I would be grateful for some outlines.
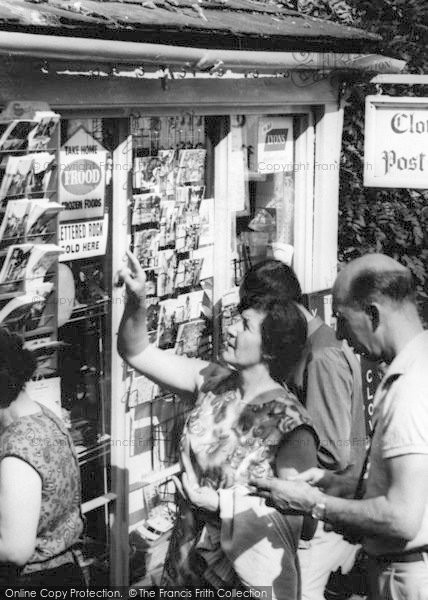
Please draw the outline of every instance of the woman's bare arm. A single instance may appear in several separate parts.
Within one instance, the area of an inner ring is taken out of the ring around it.
[[[42,481],[40,475],[28,464],[19,458],[8,456],[1,460],[0,465],[0,562],[9,562],[21,566],[25,565],[31,557],[35,548],[38,523],[40,518]]]
[[[204,370],[210,363],[197,359],[192,359],[166,352],[150,344],[147,330],[146,317],[146,280],[144,272],[135,256],[127,251],[130,266],[120,270],[117,276],[117,285],[125,283],[126,289],[126,302],[118,333],[118,352],[131,367],[174,392],[195,394],[203,383]]]

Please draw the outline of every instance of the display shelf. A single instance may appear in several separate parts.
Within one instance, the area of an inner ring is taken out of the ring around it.
[[[82,503],[82,514],[86,514],[103,506],[107,506],[110,503],[117,499],[117,495],[110,492],[86,502]]]
[[[151,485],[156,484],[163,482],[180,473],[182,469],[180,463],[175,463],[175,464],[160,470],[144,475],[140,481],[131,484],[129,489],[130,493],[140,490],[146,487]]]
[[[92,446],[76,446],[78,456],[79,464],[82,465],[86,463],[101,457],[110,455],[110,446],[111,438],[108,434],[104,434],[99,436],[97,443]],[[73,421],[72,424],[73,427]]]
[[[86,319],[89,319],[98,317],[102,317],[108,314],[109,308],[110,300],[103,300],[93,304],[88,305],[86,304],[81,304],[74,307],[71,316],[67,322],[69,324]]]

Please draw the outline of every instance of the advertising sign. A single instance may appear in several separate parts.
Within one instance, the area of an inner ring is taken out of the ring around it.
[[[64,207],[60,215],[60,221],[68,221],[102,217],[104,212],[106,160],[107,152],[99,142],[81,126],[60,149],[59,198]]]
[[[390,187],[423,189],[428,188],[428,98],[402,97],[391,97],[379,95],[366,97],[365,130],[364,170],[364,185],[375,187]]]
[[[291,117],[272,117],[270,118],[260,118],[258,128],[257,155],[257,169],[259,173],[275,173],[293,171],[293,121]]]
[[[76,221],[64,223],[60,223],[59,230],[58,244],[63,251],[59,258],[60,261],[66,261],[97,256],[105,254],[108,234],[108,214],[100,219],[82,221],[80,222]]]

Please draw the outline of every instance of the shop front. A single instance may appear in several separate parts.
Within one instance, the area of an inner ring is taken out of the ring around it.
[[[3,236],[3,256],[8,257],[8,246],[52,244],[58,255],[44,276],[53,286],[45,296],[41,320],[4,318],[40,350],[41,364],[35,385],[40,397],[58,402],[70,424],[80,458],[86,531],[83,546],[83,559],[91,583],[157,582],[174,512],[173,494],[168,478],[177,471],[177,441],[188,407],[185,401],[166,392],[127,368],[116,350],[116,335],[124,304],[123,291],[112,283],[130,247],[147,273],[150,328],[153,342],[168,352],[214,358],[221,344],[222,331],[233,318],[237,286],[248,267],[270,255],[293,265],[306,293],[328,289],[335,278],[337,257],[338,187],[343,109],[341,101],[343,82],[401,70],[403,63],[372,54],[379,41],[370,34],[302,17],[296,13],[247,1],[239,8],[202,5],[202,15],[188,16],[186,36],[176,14],[154,5],[144,44],[117,31],[114,40],[94,36],[80,13],[79,38],[58,21],[48,35],[44,24],[39,33],[7,30],[1,33],[0,99],[3,124],[38,121],[48,117],[56,123],[38,144],[11,142],[11,130],[0,137],[3,180],[18,156],[37,164],[49,154],[51,177],[40,187],[2,188],[2,212],[11,215],[16,198],[45,199],[58,206],[47,230],[39,238]],[[154,43],[153,22],[165,15],[165,44]],[[222,37],[219,14],[234,19],[237,30]],[[0,295],[1,309],[22,292],[15,284],[14,293]],[[46,4],[41,19],[66,10]],[[190,43],[193,21],[200,36]],[[247,50],[235,50],[238,36]]]

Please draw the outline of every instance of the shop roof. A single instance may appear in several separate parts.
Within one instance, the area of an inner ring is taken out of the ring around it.
[[[210,48],[248,49],[285,51],[289,50],[306,51],[374,52],[380,50],[380,37],[362,30],[303,15],[284,7],[281,3],[273,0],[264,2],[252,0],[125,0],[119,1],[73,0],[0,0],[0,30],[39,34],[60,35],[139,42],[157,43]]]

